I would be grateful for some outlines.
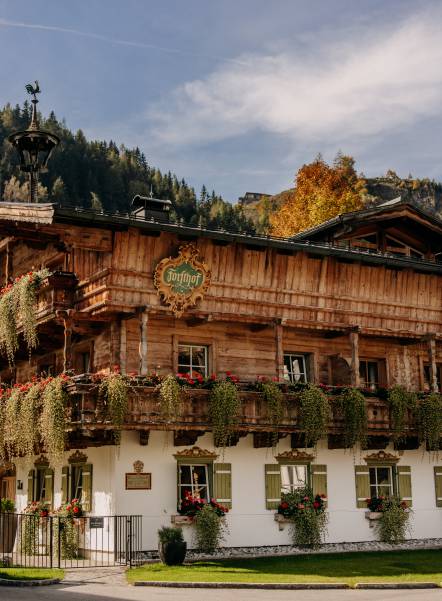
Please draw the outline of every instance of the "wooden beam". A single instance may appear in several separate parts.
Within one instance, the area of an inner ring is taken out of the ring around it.
[[[121,373],[124,374],[126,373],[127,353],[127,333],[126,320],[122,319],[120,321],[120,329],[119,327],[120,335],[119,360],[119,364]]]
[[[359,329],[360,328],[356,327],[351,330],[349,335],[351,347],[351,382],[352,386],[358,387],[360,385],[359,368]]]
[[[63,371],[67,372],[71,370],[73,365],[72,356],[72,336],[73,326],[72,311],[68,310],[63,312],[64,337],[63,360]]]
[[[140,313],[140,334],[139,353],[140,357],[139,370],[139,374],[142,376],[146,376],[148,373],[148,312],[146,308]]]
[[[283,342],[283,326],[280,322],[275,325],[275,358],[276,368],[275,370],[278,381],[284,381],[284,365]]]
[[[436,338],[435,334],[433,335],[427,335],[427,343],[428,355],[430,367],[430,387],[431,391],[435,392],[439,392],[439,388],[437,378],[436,350]]]

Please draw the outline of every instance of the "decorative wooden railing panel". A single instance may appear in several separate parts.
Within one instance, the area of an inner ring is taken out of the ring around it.
[[[57,271],[45,279],[40,286],[37,298],[36,315],[38,320],[43,320],[47,317],[52,316],[59,310],[65,310],[73,308],[74,304],[74,291],[77,281],[75,274],[68,272],[63,272]]]
[[[158,392],[154,387],[135,386],[130,388],[127,416],[123,428],[130,430],[210,430],[209,409],[209,391],[204,389],[189,389],[183,392],[180,415],[174,420],[168,422],[161,413]],[[102,400],[98,398],[98,384],[73,383],[70,387],[71,397],[70,416],[71,426],[89,429],[112,429],[112,424],[106,416],[106,409]],[[273,430],[265,402],[260,392],[240,391],[241,411],[239,416],[237,430],[255,432]],[[389,408],[386,402],[376,397],[366,397],[366,408],[368,420],[368,435],[388,435],[392,434]],[[286,400],[286,411],[278,429],[281,432],[300,432],[299,405],[296,393],[289,393],[284,395]],[[330,396],[331,415],[329,425],[329,434],[339,434],[344,431],[345,425],[336,405],[335,397]],[[415,425],[409,417],[406,426],[411,435],[415,430]]]

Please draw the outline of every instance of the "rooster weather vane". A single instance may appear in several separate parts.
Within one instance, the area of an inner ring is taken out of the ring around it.
[[[36,95],[41,93],[41,89],[40,88],[39,83],[36,79],[34,83],[35,84],[35,88],[32,84],[27,84],[26,86],[26,90],[28,94],[33,95],[33,100],[37,102],[38,102]]]

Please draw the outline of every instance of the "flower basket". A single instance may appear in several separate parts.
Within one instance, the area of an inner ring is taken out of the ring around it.
[[[193,516],[183,515],[172,515],[171,518],[171,523],[175,524],[177,526],[192,525],[193,523]]]

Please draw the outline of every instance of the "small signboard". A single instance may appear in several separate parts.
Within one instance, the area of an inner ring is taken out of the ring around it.
[[[125,473],[126,481],[126,490],[151,490],[151,473]]]
[[[100,529],[104,527],[104,517],[90,517],[89,520],[89,527],[92,529]]]

